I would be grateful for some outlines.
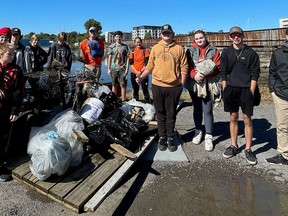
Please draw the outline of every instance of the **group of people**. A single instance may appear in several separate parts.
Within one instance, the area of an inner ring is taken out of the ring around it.
[[[159,151],[164,151],[168,148],[172,152],[177,150],[177,147],[173,141],[176,116],[176,109],[183,87],[187,88],[191,97],[193,105],[193,117],[195,125],[195,132],[192,141],[195,144],[200,144],[204,135],[205,145],[205,151],[211,151],[214,149],[213,140],[213,126],[214,122],[213,113],[213,104],[222,99],[224,104],[224,111],[230,113],[230,123],[229,127],[231,139],[231,144],[223,153],[223,158],[230,158],[238,154],[240,151],[238,144],[239,114],[240,107],[243,115],[245,142],[245,157],[248,163],[252,165],[257,164],[257,158],[251,149],[252,145],[253,131],[252,119],[254,106],[254,96],[260,74],[260,60],[258,54],[250,47],[244,44],[244,32],[240,27],[235,26],[230,29],[229,35],[232,45],[225,49],[221,53],[212,45],[208,42],[205,32],[197,29],[194,33],[194,41],[191,46],[186,51],[173,40],[174,34],[171,25],[167,24],[162,26],[161,31],[161,39],[158,44],[154,45],[151,50],[149,60],[143,72],[136,76],[136,81],[139,85],[152,72],[152,92],[157,118],[159,138],[158,147]],[[275,105],[275,109],[277,121],[277,149],[279,154],[271,158],[266,159],[267,162],[275,164],[283,164],[288,165],[288,129],[287,131],[288,114],[288,28],[286,31],[286,38],[282,47],[275,50],[272,55],[269,70],[269,86]],[[204,131],[202,128],[203,118],[204,120]]]
[[[251,150],[253,134],[253,126],[252,122],[254,93],[257,87],[257,82],[260,75],[260,62],[258,54],[250,47],[244,44],[244,31],[238,26],[230,28],[229,37],[233,44],[221,52],[208,41],[205,31],[195,30],[192,46],[185,50],[173,40],[174,32],[171,25],[166,24],[161,27],[161,40],[150,50],[142,46],[142,39],[138,37],[134,39],[135,46],[134,50],[129,50],[128,46],[122,42],[122,31],[116,31],[114,35],[115,42],[108,47],[108,72],[112,80],[112,90],[116,95],[120,84],[121,100],[126,101],[126,78],[130,65],[131,69],[131,81],[133,89],[133,97],[139,101],[139,84],[142,88],[145,102],[151,103],[148,87],[150,72],[152,76],[152,85],[153,105],[155,106],[159,137],[158,148],[162,152],[168,148],[172,153],[178,149],[174,141],[176,116],[176,110],[183,88],[187,89],[191,97],[193,105],[193,118],[195,125],[195,131],[192,142],[198,146],[204,137],[206,151],[213,151],[213,126],[214,122],[213,111],[213,105],[223,99],[224,105],[224,111],[230,113],[230,127],[231,145],[223,152],[223,157],[230,158],[239,153],[239,149],[237,141],[238,131],[239,109],[241,108],[243,115],[245,142],[245,154],[247,162],[253,165],[257,164],[257,159]],[[11,124],[17,120],[24,92],[25,73],[43,70],[43,66],[47,63],[48,67],[52,67],[54,59],[61,63],[69,72],[72,64],[71,50],[66,41],[68,35],[64,32],[58,33],[58,40],[50,46],[47,54],[39,45],[39,38],[36,34],[32,36],[29,44],[25,48],[21,43],[21,29],[4,27],[0,29],[0,119],[1,123],[0,134],[0,181],[7,181],[11,176],[11,172],[5,168],[5,145]],[[288,116],[288,30],[282,47],[277,49],[272,55],[269,70],[269,87],[274,101],[277,121],[277,140],[279,154],[266,160],[270,163],[288,165],[288,132],[287,128]],[[83,60],[86,69],[92,71],[99,82],[101,74],[101,64],[104,53],[104,43],[98,36],[98,30],[93,26],[89,30],[89,37],[80,43],[80,55]],[[202,128],[203,119],[205,127]]]
[[[56,60],[62,63],[65,68],[70,72],[72,62],[71,48],[66,44],[67,36],[65,32],[58,33],[58,40],[49,47],[48,54],[39,44],[40,39],[38,35],[34,34],[31,37],[29,44],[25,46],[20,42],[22,36],[19,28],[2,27],[0,30],[0,120],[1,124],[0,129],[0,181],[8,181],[11,177],[11,171],[7,169],[4,165],[7,158],[9,145],[10,145],[11,133],[14,123],[18,118],[21,111],[25,90],[26,77],[24,76],[28,73],[43,71],[45,63],[49,67],[53,67],[53,61]]]

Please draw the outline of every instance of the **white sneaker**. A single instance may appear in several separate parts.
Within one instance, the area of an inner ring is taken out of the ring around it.
[[[214,146],[213,145],[213,139],[212,135],[208,134],[206,134],[205,137],[205,150],[208,151],[212,151]]]
[[[194,136],[192,140],[192,143],[196,144],[196,145],[200,144],[202,137],[202,131],[197,129],[196,128]]]

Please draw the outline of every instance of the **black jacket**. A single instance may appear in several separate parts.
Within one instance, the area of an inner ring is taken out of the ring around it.
[[[226,49],[224,49],[221,55],[220,71],[220,75],[222,79],[227,81],[227,85],[235,87],[250,87],[251,83],[251,80],[256,80],[257,82],[260,75],[260,62],[258,54],[250,47],[245,45],[241,54],[238,60],[233,45],[232,45]]]
[[[275,92],[276,95],[282,99],[288,101],[288,48],[286,45],[282,45],[282,47],[274,51],[271,58],[269,69],[269,88],[271,92]]]

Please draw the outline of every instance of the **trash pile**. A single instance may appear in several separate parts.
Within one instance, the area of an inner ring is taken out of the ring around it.
[[[69,167],[77,166],[81,164],[82,158],[86,151],[92,152],[96,152],[100,149],[107,148],[113,143],[119,144],[131,151],[135,151],[144,143],[136,142],[140,135],[148,129],[148,123],[155,119],[155,109],[153,105],[140,102],[133,99],[126,102],[121,102],[115,94],[107,86],[103,85],[98,88],[93,97],[88,97],[82,105],[78,113],[70,107],[56,114],[49,123],[39,127],[32,127],[31,130],[28,145],[27,152],[31,157],[30,169],[34,176],[41,180],[45,180],[53,174],[59,175],[63,175]],[[81,131],[90,139],[87,145],[75,140],[71,134],[73,129]]]

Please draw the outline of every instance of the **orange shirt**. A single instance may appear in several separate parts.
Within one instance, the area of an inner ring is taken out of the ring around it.
[[[133,59],[133,65],[136,70],[138,71],[143,71],[143,70],[145,66],[145,56],[147,59],[147,57],[149,58],[150,53],[148,49],[146,47],[145,52],[144,54],[143,51],[144,47],[138,48],[140,47],[136,47],[134,50],[134,54],[130,51],[129,58],[130,59]],[[135,72],[133,68],[131,71],[131,72],[136,73],[136,71]],[[133,54],[134,56],[134,60],[133,58]]]
[[[88,39],[84,39],[81,43],[80,45],[80,49],[81,49],[85,57],[84,62],[84,64],[96,66],[101,65],[102,58],[100,57],[94,57],[90,54],[90,50],[88,44]],[[104,53],[104,44],[102,40],[98,38],[99,39],[97,39],[102,50],[103,55]]]

